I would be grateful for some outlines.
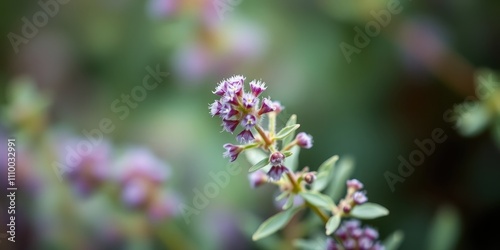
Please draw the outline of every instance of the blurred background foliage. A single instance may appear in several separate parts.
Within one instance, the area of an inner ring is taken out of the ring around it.
[[[249,79],[262,79],[269,85],[267,94],[285,106],[281,125],[293,114],[297,114],[301,129],[314,136],[314,148],[301,151],[300,164],[314,169],[331,155],[351,156],[357,161],[353,176],[365,183],[370,199],[389,208],[391,215],[369,222],[380,231],[382,238],[398,228],[405,232],[405,241],[400,249],[462,249],[493,248],[496,244],[496,232],[485,229],[500,222],[499,147],[487,129],[471,139],[460,136],[453,123],[443,120],[443,114],[465,100],[474,99],[474,72],[479,68],[499,69],[500,19],[500,1],[400,1],[404,11],[392,17],[390,23],[348,64],[339,46],[343,42],[353,44],[356,26],[364,29],[367,22],[374,20],[369,11],[386,9],[387,0],[241,1],[220,17],[212,0],[70,0],[25,44],[21,44],[17,54],[7,36],[11,32],[22,36],[22,16],[32,20],[33,14],[43,9],[34,1],[4,1],[0,3],[3,22],[0,23],[2,60],[0,66],[2,115],[0,135],[5,150],[6,138],[17,137],[18,224],[16,245],[21,249],[106,249],[110,247],[133,249],[148,248],[191,249],[289,249],[293,238],[304,234],[285,230],[280,236],[255,243],[249,238],[260,222],[276,211],[272,201],[275,190],[269,188],[251,189],[246,176],[247,163],[242,159],[237,160],[243,170],[187,225],[178,211],[152,221],[106,198],[116,187],[100,187],[90,198],[74,192],[69,177],[59,182],[49,163],[62,146],[56,138],[64,137],[83,138],[82,130],[98,128],[100,119],[109,118],[117,128],[105,138],[113,145],[112,159],[123,157],[125,147],[145,147],[170,169],[170,177],[159,187],[175,194],[176,202],[191,205],[195,188],[200,189],[212,181],[208,173],[225,169],[228,160],[222,158],[222,143],[234,142],[234,136],[220,132],[219,120],[210,118],[206,106],[215,99],[211,92],[217,82],[234,74],[243,74]],[[383,175],[387,170],[397,174],[400,154],[405,160],[416,147],[413,140],[429,138],[435,128],[442,128],[448,138],[402,183],[397,183],[392,193]],[[121,121],[109,106],[137,86],[148,73],[145,68],[158,66],[170,74]],[[26,84],[25,93],[16,95],[16,86]],[[450,239],[450,243],[434,243],[441,238]],[[1,184],[6,181],[6,171],[2,171]],[[7,204],[2,195],[2,212]],[[3,211],[2,224],[9,218]],[[456,233],[448,231],[461,225]]]

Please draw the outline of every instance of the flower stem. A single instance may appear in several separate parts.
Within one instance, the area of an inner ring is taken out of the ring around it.
[[[287,151],[291,149],[291,148],[297,144],[297,140],[294,140],[291,142],[282,149],[282,151]]]
[[[329,216],[323,212],[323,211],[313,204],[306,201],[305,203],[307,207],[308,207],[319,217],[320,217],[324,224],[325,224],[325,226],[329,219]],[[290,181],[293,187],[294,191],[298,192],[302,191],[302,189],[295,179],[295,178],[291,172],[286,172],[286,174]],[[343,246],[341,245],[341,241],[337,236],[333,235],[332,236],[333,239],[338,242],[341,247],[342,250],[344,250]]]
[[[275,112],[271,112],[268,114],[269,124],[269,134],[272,138],[275,134],[276,128],[276,114]]]
[[[257,131],[263,139],[265,142],[267,147],[271,146],[273,142],[271,141],[264,131],[260,126],[261,125],[256,125],[255,127]]]

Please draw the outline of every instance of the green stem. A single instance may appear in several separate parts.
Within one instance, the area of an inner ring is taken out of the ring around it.
[[[271,140],[266,134],[262,128],[261,129],[260,125],[256,125],[255,127],[257,131],[263,139],[265,141],[266,145],[266,147],[270,147],[271,146],[273,142]]]
[[[319,208],[313,204],[306,201],[305,203],[307,207],[309,207],[323,222],[325,226],[329,219],[328,215],[326,214]],[[294,191],[298,192],[297,193],[302,191],[302,189],[295,179],[295,178],[291,172],[286,172],[286,174],[290,181],[293,187]],[[334,240],[338,242],[342,250],[344,250],[343,246],[341,245],[341,241],[338,237],[333,234],[332,236]]]
[[[297,140],[294,140],[291,142],[282,149],[282,151],[287,151],[291,149],[291,148],[297,144]]]
[[[270,137],[273,137],[275,135],[276,127],[276,114],[275,112],[271,112],[268,114],[269,122],[269,133]]]

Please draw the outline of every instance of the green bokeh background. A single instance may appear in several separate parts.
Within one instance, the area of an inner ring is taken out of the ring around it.
[[[403,12],[392,16],[390,23],[347,63],[340,47],[342,41],[353,45],[354,27],[363,27],[374,18],[368,13],[385,9],[387,0],[243,1],[224,14],[223,21],[216,16],[208,21],[202,17],[208,12],[214,15],[213,1],[173,1],[181,6],[171,14],[159,17],[152,14],[149,1],[115,0],[69,0],[44,27],[15,53],[7,35],[11,32],[21,35],[22,17],[30,18],[42,8],[34,1],[4,1],[0,3],[1,23],[0,101],[5,110],[9,107],[9,89],[17,77],[28,76],[35,83],[38,93],[49,97],[51,104],[47,111],[47,133],[70,131],[80,137],[81,129],[94,129],[102,118],[110,118],[117,127],[108,137],[118,149],[131,144],[146,146],[172,167],[168,188],[177,192],[185,204],[192,203],[194,188],[202,189],[204,185],[212,181],[208,174],[224,169],[228,163],[222,156],[224,142],[235,142],[234,136],[220,132],[220,120],[210,117],[206,106],[216,98],[211,92],[219,81],[234,74],[243,74],[248,80],[261,79],[269,86],[265,94],[282,103],[286,108],[278,122],[281,127],[291,114],[297,114],[301,129],[314,136],[314,148],[301,151],[300,165],[315,168],[332,155],[351,156],[357,161],[353,176],[365,183],[369,199],[390,208],[391,215],[368,222],[378,229],[383,238],[399,228],[405,233],[405,240],[400,249],[428,249],[430,243],[446,237],[442,230],[430,230],[441,207],[452,207],[442,214],[457,213],[459,221],[444,222],[460,224],[459,235],[452,245],[441,249],[490,249],[496,245],[496,233],[487,229],[500,222],[499,147],[487,131],[473,138],[460,137],[452,123],[443,120],[444,112],[474,95],[474,71],[478,68],[500,69],[500,1],[402,1]],[[190,224],[185,224],[181,214],[167,222],[197,249],[288,249],[291,243],[253,243],[249,234],[263,220],[277,211],[273,204],[274,187],[251,189],[246,176],[247,163],[242,156],[238,160],[242,170]],[[59,197],[40,197],[35,193],[20,190],[18,205],[20,222],[17,234],[19,242],[11,245],[2,239],[0,245],[20,249],[80,249],[77,243],[61,243],[51,233],[65,238],[72,230],[50,226],[62,218],[56,213],[53,218],[36,218],[45,203],[69,202]],[[406,159],[417,147],[413,141],[429,138],[435,128],[441,128],[448,138],[402,183],[397,183],[393,193],[383,175],[388,171],[397,174],[400,154]],[[157,67],[170,74],[122,121],[110,109],[110,104],[142,82],[148,66]],[[68,184],[54,182],[43,161],[25,165],[25,170],[43,181],[47,190],[68,188]],[[3,137],[31,138],[4,115],[0,124]],[[164,248],[160,240],[152,234],[143,247],[124,240],[123,248]],[[198,44],[202,49],[192,63],[182,64],[187,55],[180,53]],[[83,240],[93,242],[92,227],[76,224]],[[33,144],[24,146],[41,155],[43,145]],[[2,194],[2,220],[7,220],[4,210],[7,203]],[[104,243],[93,243],[91,249],[107,249]],[[199,74],[195,68],[199,63],[208,69]],[[113,214],[112,210],[95,214]],[[1,184],[6,180],[3,169]],[[20,184],[24,176],[18,174]]]

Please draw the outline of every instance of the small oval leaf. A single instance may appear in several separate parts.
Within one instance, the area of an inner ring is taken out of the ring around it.
[[[292,207],[294,203],[294,195],[292,194],[290,194],[287,201],[286,202],[283,206],[282,209],[285,210],[286,210]]]
[[[363,203],[365,204],[358,205],[354,207],[350,213],[351,216],[361,219],[372,219],[388,215],[389,211],[384,207],[378,204],[374,203]]]
[[[249,170],[249,172],[253,172],[265,167],[266,166],[269,164],[269,159],[267,158],[265,158],[263,159],[256,164],[252,166]]]
[[[325,189],[331,181],[333,176],[333,173],[335,165],[339,158],[337,155],[335,155],[326,160],[318,169],[317,179],[315,181],[312,186],[312,190],[319,191],[321,191]]]
[[[284,227],[300,209],[300,207],[295,207],[297,208],[290,209],[280,212],[273,216],[268,219],[262,223],[252,237],[253,240],[256,241],[272,234]]]
[[[335,216],[330,217],[325,226],[326,230],[326,235],[330,235],[339,227],[341,220],[340,214],[336,214]]]
[[[283,147],[289,144],[294,138],[295,133],[293,132],[288,135],[289,136],[284,137],[282,143]],[[297,120],[297,117],[295,114],[291,115],[285,126],[291,126],[296,124]]]
[[[384,240],[383,245],[385,246],[385,250],[397,250],[402,242],[404,238],[404,234],[403,232],[398,230],[389,236]]]
[[[280,130],[276,135],[276,139],[280,140],[284,138],[296,130],[300,127],[300,124],[297,124],[293,125],[287,126]]]
[[[306,201],[314,205],[327,210],[330,211],[335,205],[333,201],[330,197],[320,193],[316,192],[302,192],[300,193],[299,193]]]

